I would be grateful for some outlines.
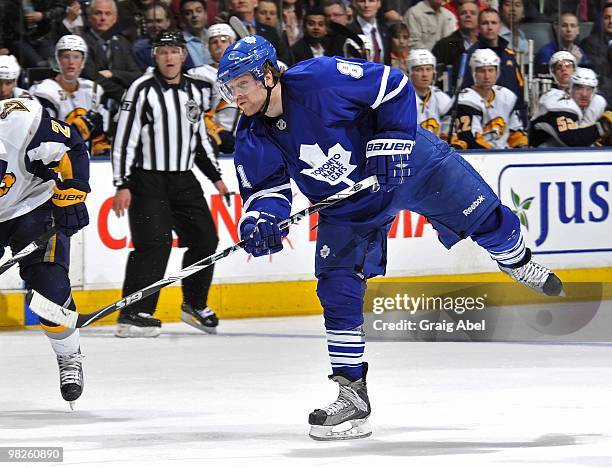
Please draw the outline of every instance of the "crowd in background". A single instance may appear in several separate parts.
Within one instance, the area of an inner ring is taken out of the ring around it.
[[[209,28],[236,15],[249,32],[263,36],[275,46],[279,60],[288,67],[313,57],[326,56],[361,57],[401,69],[414,81],[416,67],[431,66],[433,73],[422,87],[420,104],[426,107],[428,90],[437,86],[449,96],[454,96],[459,83],[465,88],[477,86],[475,72],[465,71],[463,80],[458,79],[462,54],[472,57],[476,49],[491,49],[498,57],[495,83],[510,90],[516,97],[515,109],[526,134],[531,122],[544,111],[533,104],[552,87],[568,92],[569,77],[563,86],[555,75],[555,66],[573,65],[570,72],[585,68],[594,70],[597,82],[591,92],[601,94],[607,102],[600,115],[581,121],[587,109],[578,105],[576,125],[595,125],[612,99],[611,47],[612,31],[612,5],[599,0],[573,0],[529,2],[525,0],[419,0],[282,0],[2,0],[0,4],[0,55],[13,55],[20,67],[20,73],[14,84],[27,92],[37,81],[54,77],[58,70],[56,47],[59,39],[67,35],[80,35],[87,45],[87,54],[80,76],[95,83],[103,92],[101,105],[107,114],[104,127],[106,142],[96,154],[104,154],[113,138],[114,118],[120,108],[122,97],[131,84],[154,65],[152,51],[154,37],[163,30],[182,30],[188,53],[184,68],[215,67],[221,55],[212,53],[215,37],[209,37]],[[534,22],[549,33],[551,40],[532,52],[535,76],[544,77],[535,84],[526,82],[525,77],[530,58],[527,37]],[[461,104],[458,115],[453,115],[453,98],[437,118],[447,120],[447,132],[454,133],[461,122]],[[551,63],[551,59],[558,51],[566,51],[574,58]],[[566,146],[602,144],[602,138],[582,140],[577,144],[559,143]],[[422,51],[430,51],[433,58],[420,62],[409,57],[426,57]],[[538,91],[530,97],[524,86],[538,86]],[[236,119],[232,125],[215,131],[233,132]],[[7,81],[3,75],[0,59],[0,83]],[[444,134],[443,124],[439,122],[437,134]],[[209,115],[211,131],[216,121]],[[237,38],[226,34],[225,38],[231,42]],[[607,127],[597,133],[601,138]],[[591,83],[584,79],[577,84]]]

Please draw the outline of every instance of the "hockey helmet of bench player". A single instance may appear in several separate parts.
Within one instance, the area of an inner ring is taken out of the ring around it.
[[[229,86],[229,82],[249,72],[254,79],[263,83],[265,74],[265,69],[264,65],[268,63],[275,69],[279,71],[275,49],[271,43],[263,37],[256,35],[250,35],[241,39],[234,44],[228,47],[220,61],[217,76],[219,86],[222,97],[229,103],[233,102],[234,96]]]
[[[21,68],[15,57],[12,55],[0,55],[0,80],[17,80],[21,71]]]
[[[476,69],[483,67],[496,67],[497,71],[497,77],[499,77],[500,71],[500,58],[493,50],[489,49],[476,49],[473,53],[470,59],[469,63],[472,73],[473,81],[476,82]]]

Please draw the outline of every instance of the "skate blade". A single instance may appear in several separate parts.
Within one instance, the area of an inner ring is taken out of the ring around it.
[[[68,402],[70,407],[71,411],[74,411],[75,409],[75,401],[70,401]]]
[[[344,440],[359,439],[369,437],[372,433],[372,429],[367,417],[364,419],[360,419],[348,421],[335,426],[327,426],[311,425],[309,436],[313,439],[318,441],[339,440]]]
[[[217,334],[217,327],[208,327],[201,324],[196,318],[189,314],[185,312],[181,312],[181,320],[185,323],[193,327],[212,335]]]
[[[161,332],[161,327],[137,327],[132,325],[126,324],[118,324],[115,333],[116,337],[124,338],[147,337],[158,337]]]

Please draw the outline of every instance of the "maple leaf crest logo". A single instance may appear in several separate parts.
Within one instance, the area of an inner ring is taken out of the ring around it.
[[[351,152],[346,150],[338,143],[329,149],[326,156],[318,144],[310,145],[302,144],[300,147],[300,159],[311,167],[310,169],[304,169],[300,172],[319,181],[328,183],[333,186],[343,182],[350,186],[354,185],[354,182],[348,178],[357,166],[350,163]]]

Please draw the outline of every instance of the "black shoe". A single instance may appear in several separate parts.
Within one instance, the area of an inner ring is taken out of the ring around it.
[[[161,321],[147,313],[140,312],[121,313],[118,319],[117,328],[115,332],[115,336],[124,338],[129,337],[158,337],[161,331]]]
[[[203,309],[196,309],[184,302],[181,307],[181,320],[188,324],[209,334],[216,334],[219,321],[215,313],[211,309],[207,307]]]

